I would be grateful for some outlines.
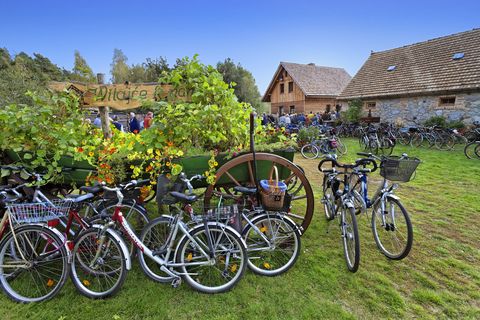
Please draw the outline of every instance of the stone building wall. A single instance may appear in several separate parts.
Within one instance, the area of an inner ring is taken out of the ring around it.
[[[436,96],[430,96],[410,97],[391,99],[365,100],[369,102],[376,102],[376,107],[371,109],[372,116],[379,116],[382,122],[387,122],[411,124],[414,117],[416,117],[416,122],[421,123],[434,116],[444,116],[448,121],[461,120],[466,124],[470,124],[475,121],[480,121],[480,93],[473,93],[469,94],[464,93],[455,95],[456,99],[454,105],[440,105],[440,98],[446,95]],[[368,108],[363,108],[364,115],[368,115]],[[454,95],[448,95],[449,97]]]

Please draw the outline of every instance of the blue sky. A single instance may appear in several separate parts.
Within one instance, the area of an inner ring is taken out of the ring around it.
[[[280,61],[304,63],[314,62],[318,65],[343,67],[353,76],[369,55],[371,50],[380,51],[480,27],[480,1],[409,1],[308,1],[300,0],[252,1],[248,0],[212,1],[86,1],[80,0],[70,1],[46,0],[42,1],[4,0],[1,5],[0,20],[0,47],[6,47],[12,53],[26,52],[30,54],[37,52],[49,57],[53,62],[68,69],[72,68],[74,50],[78,49],[95,72],[109,73],[114,48],[120,48],[127,55],[129,63],[141,63],[148,57],[165,56],[172,65],[177,57],[191,56],[197,52],[204,63],[213,64],[228,57],[241,64],[253,73],[262,95]]]

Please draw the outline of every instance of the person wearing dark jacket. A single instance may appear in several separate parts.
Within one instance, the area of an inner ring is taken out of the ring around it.
[[[132,112],[130,113],[129,128],[129,132],[135,133],[136,134],[140,132],[140,125],[135,115],[136,114]]]

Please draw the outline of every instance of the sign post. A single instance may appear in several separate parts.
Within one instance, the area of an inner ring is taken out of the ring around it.
[[[98,106],[99,111],[101,120],[102,131],[105,139],[110,139],[112,136],[112,134],[110,126],[110,120],[109,115],[108,106]],[[99,85],[105,84],[104,83],[104,74],[98,72],[97,77],[97,81]]]

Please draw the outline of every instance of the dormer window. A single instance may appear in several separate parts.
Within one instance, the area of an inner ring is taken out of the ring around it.
[[[463,58],[464,57],[464,53],[462,52],[458,52],[456,53],[452,56],[453,61],[454,60],[459,60]]]
[[[387,70],[388,71],[392,71],[396,70],[396,65],[392,65],[388,67]]]

